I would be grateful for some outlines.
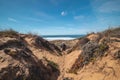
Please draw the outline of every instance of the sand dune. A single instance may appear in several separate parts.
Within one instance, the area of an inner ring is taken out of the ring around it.
[[[116,35],[116,33],[115,29],[108,34],[106,30],[106,32],[98,33],[93,33],[88,35],[83,38],[71,40],[62,40],[48,41],[39,36],[35,35],[25,34],[21,34],[14,32],[14,35],[12,31],[8,34],[7,32],[1,32],[0,35],[0,80],[51,80],[119,80],[120,78],[120,42],[119,31]],[[60,44],[64,42],[67,46],[65,51],[61,51],[61,49]]]

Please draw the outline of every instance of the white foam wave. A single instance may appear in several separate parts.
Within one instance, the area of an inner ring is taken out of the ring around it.
[[[50,41],[53,40],[71,40],[76,38],[66,37],[48,37],[43,39],[50,40]]]

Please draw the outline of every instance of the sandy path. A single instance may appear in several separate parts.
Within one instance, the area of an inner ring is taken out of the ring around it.
[[[60,57],[59,58],[58,64],[59,64],[61,74],[59,78],[57,79],[59,80],[63,80],[64,77],[72,77],[67,75],[69,73],[67,73],[70,68],[71,68],[75,61],[78,57],[81,51],[79,50],[77,51],[73,51],[72,53],[65,55],[64,55]],[[73,75],[74,75],[74,74],[73,73]]]
[[[69,54],[64,53],[66,52],[62,53],[66,55],[61,56],[57,56],[49,53],[50,52],[38,50],[32,49],[33,53],[40,59],[42,59],[44,57],[48,58],[47,59],[52,61],[58,64],[59,65],[60,75],[58,79],[59,80],[63,80],[64,77],[70,77],[74,75],[74,74],[67,75],[69,74],[67,73],[70,68],[71,68],[75,61],[78,57],[81,51],[79,50],[74,51]]]

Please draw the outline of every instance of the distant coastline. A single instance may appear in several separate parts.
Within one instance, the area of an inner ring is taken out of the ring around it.
[[[85,36],[86,35],[42,35],[43,38],[49,40],[70,40],[78,38]]]

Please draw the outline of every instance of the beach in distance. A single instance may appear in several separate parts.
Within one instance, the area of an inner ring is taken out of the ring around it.
[[[83,37],[84,36],[86,35],[43,35],[42,37],[47,40],[51,40],[49,41],[54,40],[70,40]]]

